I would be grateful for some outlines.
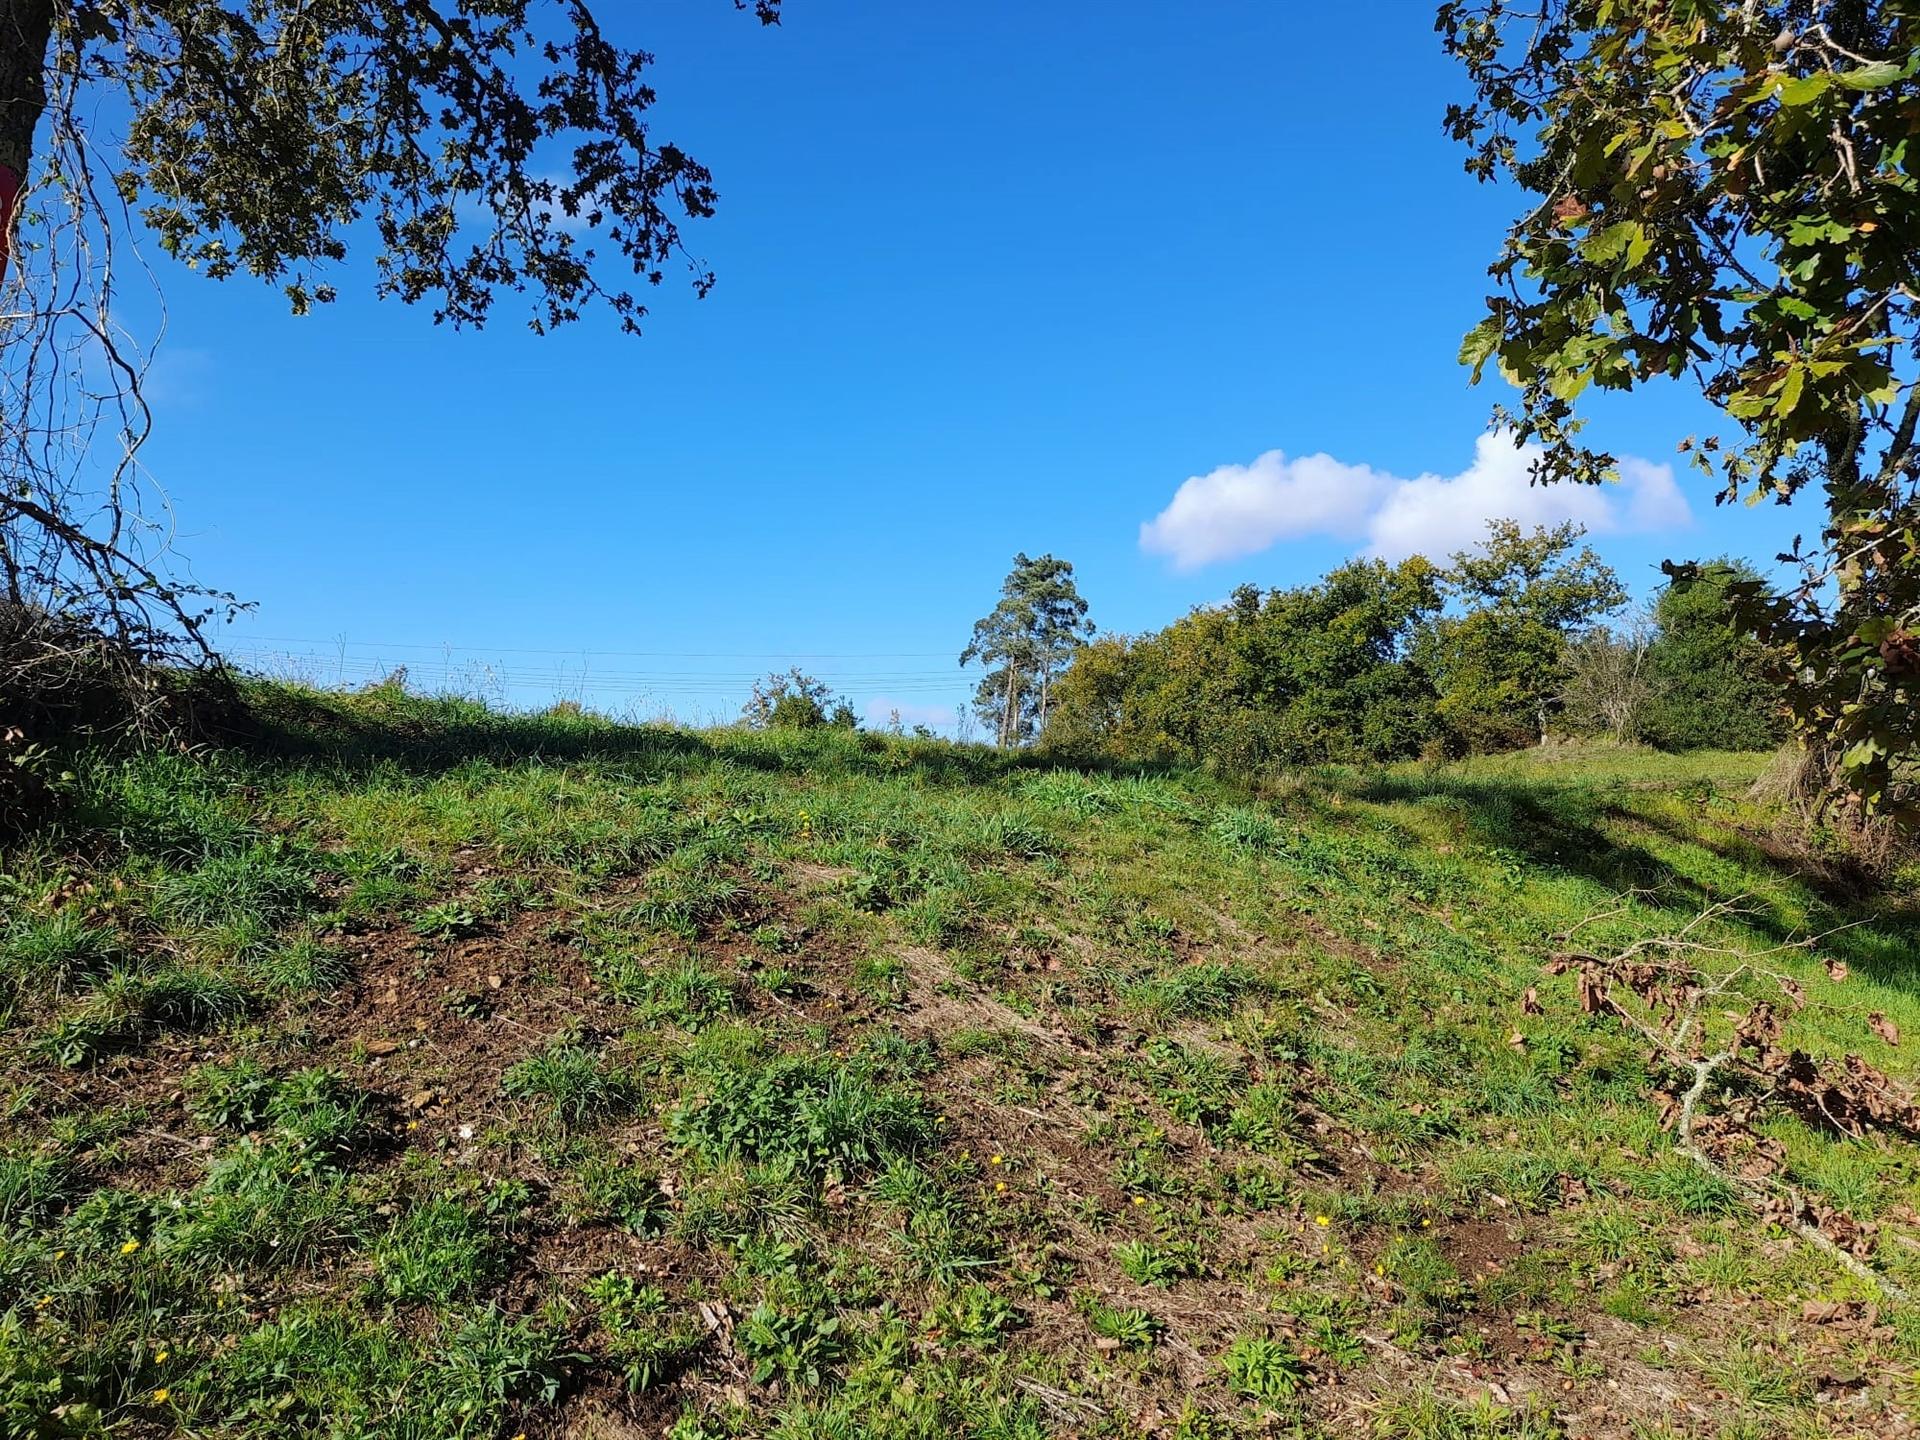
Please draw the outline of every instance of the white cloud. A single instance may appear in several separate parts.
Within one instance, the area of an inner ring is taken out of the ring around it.
[[[1263,551],[1281,540],[1319,536],[1356,542],[1367,553],[1395,561],[1418,552],[1439,560],[1482,539],[1488,519],[1508,518],[1528,527],[1575,520],[1596,535],[1650,532],[1690,524],[1690,511],[1669,466],[1626,456],[1619,463],[1620,480],[1602,486],[1530,484],[1529,474],[1538,446],[1516,447],[1506,435],[1488,432],[1477,440],[1473,462],[1458,475],[1403,478],[1320,454],[1290,459],[1282,451],[1269,451],[1248,465],[1228,465],[1184,481],[1165,510],[1139,529],[1142,550],[1169,556],[1177,569],[1186,570]]]

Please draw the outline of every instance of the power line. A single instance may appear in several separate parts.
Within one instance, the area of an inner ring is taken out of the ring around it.
[[[955,653],[949,650],[908,652],[700,652],[652,650],[632,651],[604,650],[596,648],[476,647],[446,643],[375,641],[344,639],[355,648],[408,649],[496,654],[575,655],[587,654],[621,658],[732,659],[781,660],[943,658],[949,658]],[[241,640],[312,646],[333,646],[344,642],[334,638],[320,639],[249,634],[236,637]]]

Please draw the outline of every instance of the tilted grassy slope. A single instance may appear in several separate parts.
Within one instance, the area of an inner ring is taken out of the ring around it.
[[[1744,791],[1761,758],[1569,751],[1450,768],[1302,774],[1255,798],[1198,775],[1086,773],[887,737],[624,729],[582,717],[519,719],[382,692],[350,699],[262,689],[268,742],[203,755],[76,756],[70,820],[5,852],[0,919],[0,1407],[6,1435],[908,1437],[1089,1435],[1730,1436],[1895,1434],[1915,1400],[1920,1321],[1674,1152],[1645,1043],[1543,968],[1570,927],[1592,951],[1679,929],[1714,902],[1744,898],[1702,934],[1805,987],[1787,1037],[1819,1058],[1854,1052],[1905,1084],[1920,1037],[1920,926],[1906,896],[1784,854]],[[1769,1109],[1754,1123],[1784,1158],[1767,1180],[1863,1227],[1854,1247],[1894,1285],[1920,1290],[1916,1152],[1896,1138],[1850,1138]]]

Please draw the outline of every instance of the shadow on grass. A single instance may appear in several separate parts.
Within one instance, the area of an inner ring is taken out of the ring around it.
[[[1619,834],[1624,829],[1641,828],[1678,846],[1692,847],[1795,891],[1811,922],[1808,928],[1791,927],[1761,895],[1739,922],[1768,945],[1786,945],[1832,931],[1818,947],[1878,981],[1920,989],[1920,900],[1855,863],[1806,854],[1731,826],[1719,836],[1614,802],[1600,785],[1399,774],[1358,775],[1344,787],[1354,798],[1367,802],[1413,804],[1442,801],[1463,815],[1469,833],[1482,844],[1521,856],[1531,867],[1583,877],[1610,891],[1646,891],[1665,907],[1697,911],[1735,897],[1726,888]]]

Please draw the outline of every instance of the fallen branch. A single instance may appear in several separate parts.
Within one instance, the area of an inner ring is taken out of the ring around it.
[[[1794,1012],[1807,1005],[1806,990],[1795,978],[1756,963],[1775,954],[1810,951],[1837,930],[1795,939],[1757,952],[1712,940],[1712,925],[1748,913],[1739,897],[1711,905],[1674,933],[1642,938],[1607,956],[1562,949],[1547,966],[1550,974],[1574,973],[1581,1010],[1614,1017],[1645,1039],[1658,1062],[1690,1078],[1680,1094],[1664,1094],[1663,1128],[1672,1128],[1678,1153],[1726,1186],[1762,1218],[1792,1231],[1852,1274],[1897,1302],[1909,1294],[1828,1233],[1828,1226],[1841,1226],[1857,1248],[1870,1244],[1870,1231],[1850,1218],[1812,1203],[1797,1189],[1773,1179],[1785,1158],[1776,1142],[1764,1141],[1749,1124],[1754,1113],[1771,1102],[1809,1122],[1857,1138],[1877,1129],[1920,1138],[1920,1103],[1858,1055],[1848,1054],[1836,1065],[1782,1044],[1779,1011],[1772,1001],[1748,999],[1725,1040],[1709,1042],[1706,1033],[1711,1019],[1745,982],[1757,979],[1776,988]],[[1709,1094],[1718,1082],[1739,1082],[1751,1092],[1740,1101],[1709,1112],[1705,1107]],[[1564,946],[1582,929],[1626,912],[1632,896],[1622,906],[1585,919],[1559,939]],[[1735,962],[1723,974],[1710,978],[1696,962],[1714,956]],[[1737,1167],[1727,1159],[1738,1151],[1747,1158]],[[1622,1004],[1620,992],[1630,994],[1638,1005]],[[1829,966],[1835,977],[1845,976],[1844,966]]]

